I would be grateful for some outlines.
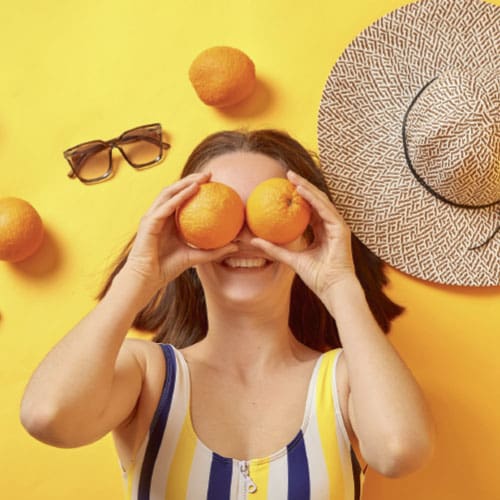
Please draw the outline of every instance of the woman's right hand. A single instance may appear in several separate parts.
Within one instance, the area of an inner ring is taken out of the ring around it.
[[[164,188],[141,219],[135,239],[123,270],[136,275],[145,287],[155,292],[187,269],[197,264],[219,259],[225,255],[237,250],[237,246],[233,244],[214,250],[203,250],[192,248],[185,243],[178,233],[175,221],[175,215],[177,208],[194,195],[202,184],[208,182],[210,175],[209,172],[191,174]]]

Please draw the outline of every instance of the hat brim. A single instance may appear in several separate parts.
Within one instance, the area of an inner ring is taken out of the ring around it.
[[[442,72],[450,69],[468,71],[490,68],[496,76],[500,75],[500,7],[478,0],[425,0],[403,7],[383,17],[364,31],[348,46],[332,69],[323,90],[318,119],[318,145],[321,163],[336,206],[358,238],[385,262],[410,275],[436,283],[467,286],[494,286],[500,284],[500,232],[485,245],[472,249],[488,239],[498,227],[500,205],[477,209],[458,208],[434,197],[414,178],[406,163],[402,138],[402,122],[409,104],[421,88]]]

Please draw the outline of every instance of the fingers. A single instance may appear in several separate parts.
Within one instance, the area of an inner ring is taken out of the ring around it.
[[[313,184],[293,171],[289,170],[286,175],[290,181],[297,186],[297,192],[314,208],[321,218],[328,222],[335,222],[345,224],[344,220],[326,194]]]
[[[163,189],[144,216],[143,219],[146,223],[150,232],[154,234],[159,234],[163,229],[166,219],[170,216],[174,214],[177,208],[190,198],[198,191],[200,184],[208,181],[210,173],[197,173],[188,176]]]
[[[153,210],[149,212],[150,217],[155,220],[164,219],[169,216],[175,213],[176,209],[182,205],[186,201],[192,197],[199,189],[199,184],[193,182],[185,187],[183,190],[178,192],[174,195],[166,199]]]
[[[201,184],[207,182],[211,174],[208,172],[201,172],[199,173],[191,174],[183,178],[164,188],[157,197],[154,201],[149,210],[154,211],[158,207],[162,205],[167,201],[185,189],[193,184]]]

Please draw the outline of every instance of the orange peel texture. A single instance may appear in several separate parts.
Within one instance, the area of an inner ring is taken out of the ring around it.
[[[216,182],[209,182],[201,185],[197,193],[183,204],[177,211],[176,222],[178,230],[183,239],[190,245],[202,249],[208,250],[223,247],[232,241],[239,233],[244,223],[245,207],[239,195],[230,187],[224,184]]]
[[[279,245],[290,243],[303,234],[309,223],[311,215],[311,208],[305,199],[297,193],[295,185],[285,178],[271,178],[257,185],[248,198],[246,206],[246,216],[247,224],[254,235]]]

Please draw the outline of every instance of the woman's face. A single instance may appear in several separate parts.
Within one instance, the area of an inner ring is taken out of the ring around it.
[[[286,265],[272,259],[260,250],[252,246],[250,242],[253,236],[245,223],[241,231],[234,241],[239,247],[238,251],[221,260],[197,266],[197,271],[205,292],[207,303],[211,300],[221,301],[225,304],[251,305],[265,301],[270,304],[277,300],[288,300],[291,286],[295,275],[293,270]],[[202,170],[211,172],[211,181],[221,182],[233,188],[239,195],[245,204],[250,194],[257,185],[267,179],[274,177],[285,177],[286,171],[282,164],[276,160],[260,153],[234,152],[214,158],[205,164]],[[292,250],[300,250],[307,246],[305,238],[301,237],[285,246]]]

